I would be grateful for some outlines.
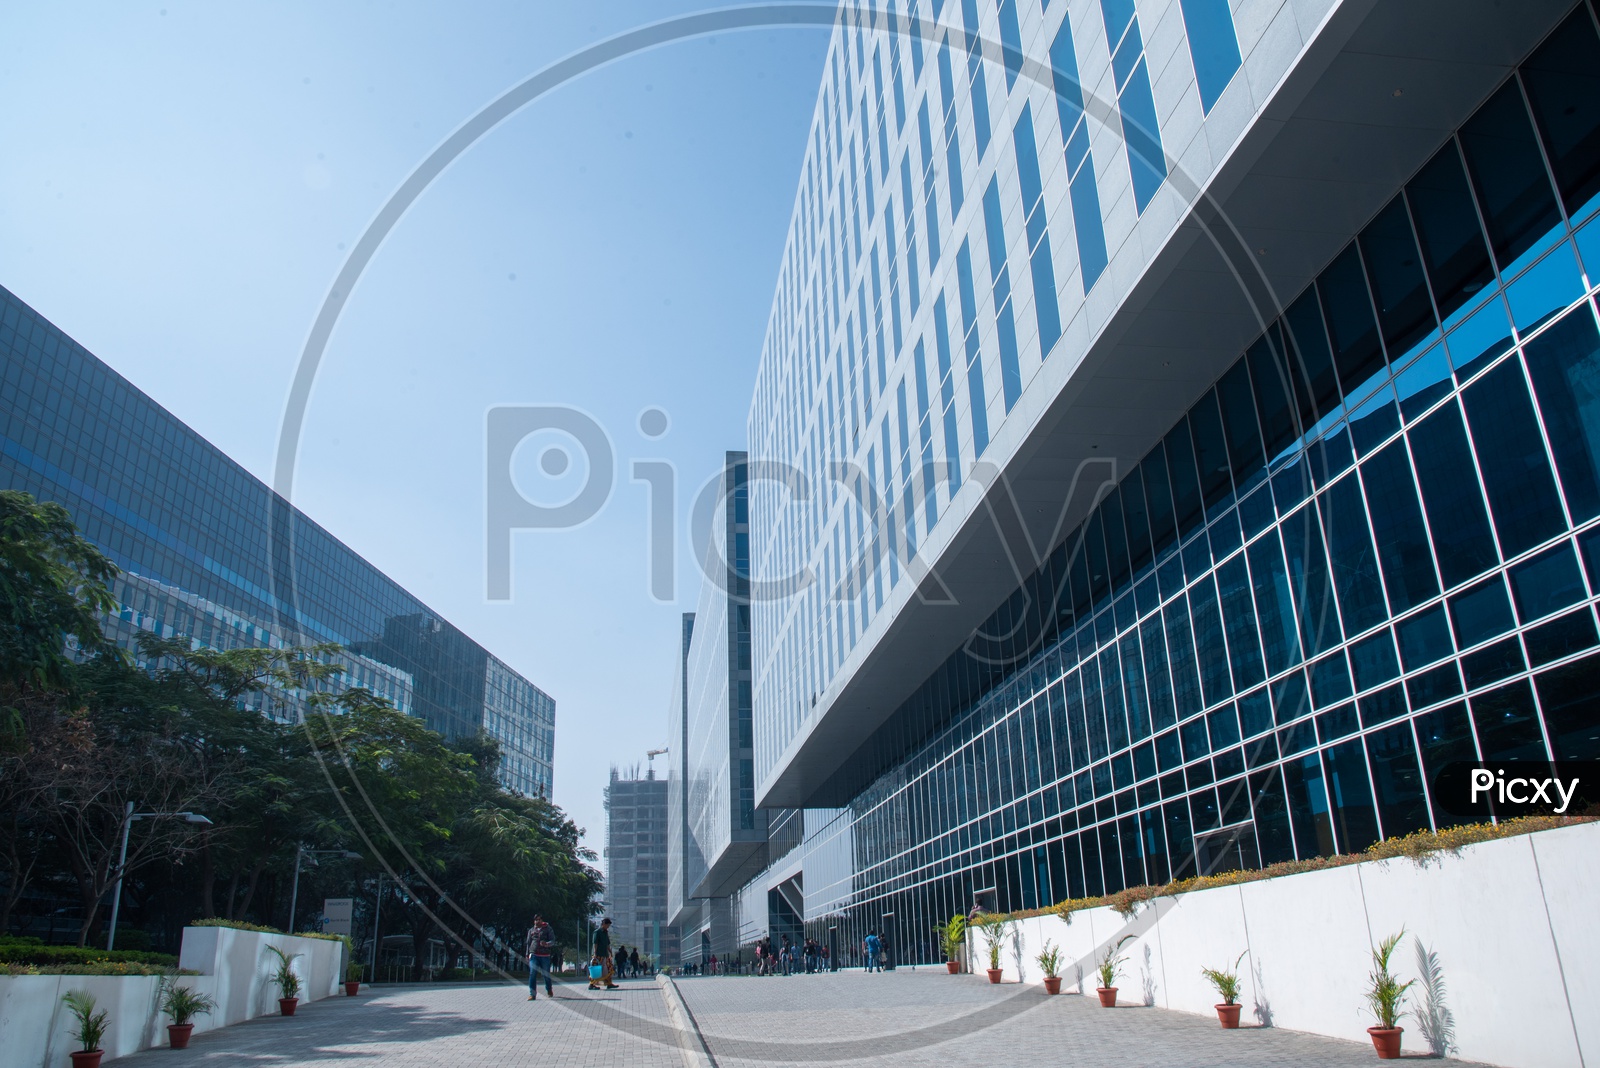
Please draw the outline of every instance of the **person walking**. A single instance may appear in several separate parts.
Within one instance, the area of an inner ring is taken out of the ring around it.
[[[627,977],[629,960],[627,949],[625,946],[619,946],[614,955],[614,974],[618,979]]]
[[[529,1000],[536,1000],[539,977],[543,976],[547,997],[553,997],[551,967],[555,938],[553,929],[540,915],[536,915],[527,933],[526,949],[529,965]]]
[[[630,951],[629,964],[630,974],[635,978],[641,977],[641,960],[637,946]]]
[[[592,960],[603,968],[599,978],[591,977],[590,989],[598,989],[602,983],[605,989],[617,989],[614,979],[614,966],[611,955],[611,938],[610,931],[612,920],[605,917],[598,928],[594,931],[591,944]]]
[[[881,942],[875,931],[870,931],[865,940],[863,948],[866,960],[865,970],[870,973],[878,970],[879,958],[881,950]]]
[[[781,941],[780,955],[781,973],[785,976],[793,975],[794,953],[793,946],[789,935],[783,934]]]

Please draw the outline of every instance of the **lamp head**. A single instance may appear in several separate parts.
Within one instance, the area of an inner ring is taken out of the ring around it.
[[[184,818],[185,822],[198,825],[211,826],[214,822],[204,815],[192,812],[184,812],[179,814]]]

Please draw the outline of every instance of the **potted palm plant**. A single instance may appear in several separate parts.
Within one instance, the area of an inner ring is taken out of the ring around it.
[[[1118,953],[1121,947],[1134,936],[1128,935],[1106,950],[1097,968],[1099,983],[1097,993],[1102,1007],[1110,1008],[1115,1007],[1117,995],[1116,981],[1121,965],[1128,959]]]
[[[357,996],[363,974],[363,965],[353,961],[347,964],[344,988],[347,996]]]
[[[95,998],[85,990],[73,990],[63,995],[62,1000],[75,1020],[71,1034],[81,1049],[69,1053],[74,1068],[98,1068],[104,1054],[102,1043],[107,1027],[108,1012],[103,1009],[98,1010]]]
[[[1048,995],[1056,995],[1060,992],[1062,980],[1059,974],[1060,964],[1060,949],[1046,939],[1042,952],[1037,955],[1036,960],[1044,974],[1043,982]]]
[[[293,970],[292,965],[301,955],[297,954],[289,954],[275,946],[267,945],[267,949],[276,959],[270,979],[279,989],[280,994],[279,1001],[280,1011],[283,1016],[293,1016],[297,1005],[301,979]]]
[[[1403,929],[1382,941],[1372,952],[1374,967],[1369,976],[1369,985],[1365,997],[1377,1021],[1376,1025],[1367,1029],[1379,1059],[1395,1059],[1400,1057],[1403,1028],[1397,1022],[1405,1013],[1403,1007],[1407,992],[1416,980],[1401,983],[1390,970],[1390,960],[1395,949],[1406,934]]]
[[[1212,984],[1222,998],[1222,1003],[1215,1006],[1222,1028],[1233,1029],[1239,1026],[1241,1006],[1236,1003],[1240,992],[1238,967],[1248,950],[1241,953],[1230,969],[1201,968],[1201,973],[1206,980]]]
[[[173,982],[169,979],[163,985],[160,996],[160,1009],[171,1021],[168,1026],[169,1044],[171,1049],[186,1049],[194,1028],[193,1018],[198,1015],[212,1013],[217,1006],[214,998]]]
[[[987,975],[991,984],[1000,984],[1003,972],[1000,962],[1006,931],[1006,922],[998,916],[984,919],[982,929],[986,944],[988,959]]]
[[[967,920],[958,914],[952,916],[945,924],[934,928],[947,961],[948,974],[957,974],[960,970],[959,954],[964,945],[967,931]]]

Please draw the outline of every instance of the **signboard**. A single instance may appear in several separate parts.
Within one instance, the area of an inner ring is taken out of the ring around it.
[[[348,936],[352,935],[353,898],[329,898],[324,900],[322,929],[325,933]]]

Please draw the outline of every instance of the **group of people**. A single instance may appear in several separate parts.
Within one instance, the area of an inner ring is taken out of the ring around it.
[[[606,917],[593,932],[589,965],[589,989],[615,989],[617,978],[637,978],[645,975],[651,970],[647,959],[642,960],[637,947],[617,946],[613,952],[611,941],[611,919]],[[553,971],[559,969],[561,952],[552,928],[542,917],[536,915],[527,933],[525,954],[529,964],[529,1000],[536,1000],[541,977],[547,996],[553,997]]]
[[[775,948],[770,935],[759,940],[754,945],[755,962],[754,975],[790,975],[800,971],[809,974],[828,970],[830,962],[828,949],[812,938],[807,938],[797,947],[786,933]]]

